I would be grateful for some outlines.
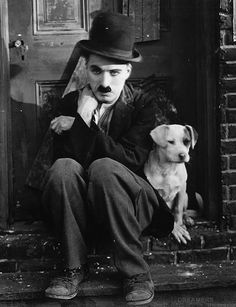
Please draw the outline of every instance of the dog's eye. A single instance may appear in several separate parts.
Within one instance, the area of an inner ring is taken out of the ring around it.
[[[184,139],[183,142],[184,145],[186,146],[190,145],[190,140],[188,139]]]
[[[168,143],[173,144],[176,142],[173,140],[168,140]]]

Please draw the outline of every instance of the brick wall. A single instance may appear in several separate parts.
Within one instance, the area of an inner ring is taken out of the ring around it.
[[[221,122],[221,157],[222,179],[223,214],[230,217],[232,214],[236,214],[236,45],[233,41],[233,0],[220,0],[220,44],[221,48],[220,53],[220,78]],[[230,222],[230,228],[236,227]]]

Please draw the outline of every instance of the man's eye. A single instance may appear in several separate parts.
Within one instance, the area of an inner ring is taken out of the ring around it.
[[[176,142],[173,140],[168,140],[168,143],[173,144]]]
[[[91,69],[91,72],[96,75],[100,74],[101,72],[101,70],[96,68],[92,68],[94,69]]]
[[[113,71],[110,71],[110,74],[113,76],[115,76],[119,74],[119,71],[115,70],[111,70]]]

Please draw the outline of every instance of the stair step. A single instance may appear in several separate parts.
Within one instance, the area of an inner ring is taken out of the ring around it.
[[[215,227],[209,228],[198,226],[188,229],[191,236],[191,240],[186,245],[182,244],[178,244],[176,240],[169,238],[159,239],[153,240],[152,250],[157,251],[161,251],[159,250],[165,251],[169,250],[170,251],[184,250],[195,249],[207,249],[225,246],[232,246],[236,245],[236,231],[220,231]]]
[[[236,262],[218,262],[213,264],[189,264],[167,265],[151,265],[150,268],[156,291],[191,290],[218,287],[227,287],[236,285]],[[44,290],[47,286],[50,279],[56,274],[51,272],[36,272],[32,273],[6,273],[0,275],[0,301],[35,299],[42,298],[44,295]],[[108,272],[100,271],[99,273],[93,272],[90,275],[89,280],[81,284],[78,295],[82,297],[87,296],[95,296],[114,295],[121,294],[122,290],[120,276],[116,271]]]
[[[39,220],[40,221],[20,221],[16,222],[8,229],[4,230],[0,230],[0,235],[15,234],[31,234],[40,233],[40,234],[44,233],[48,233],[47,229],[43,221]]]
[[[0,236],[0,257],[7,259],[31,258],[46,257],[60,257],[60,243],[53,237],[47,234],[28,234],[12,234],[8,235]]]
[[[218,261],[227,260],[229,261],[234,259],[233,255],[230,254],[231,250],[226,247],[217,247],[219,248],[205,249],[185,250],[175,251],[177,252],[172,252],[169,254],[167,254],[155,252],[150,253],[150,255],[145,257],[146,260],[148,264],[167,264],[190,263],[201,263]]]
[[[218,248],[202,249],[195,249],[172,251],[151,251],[148,253],[144,253],[144,257],[146,261],[149,265],[161,265],[184,263],[202,263],[220,261],[231,261],[236,260],[235,249],[227,247],[216,247]],[[56,257],[54,258],[10,259],[0,259],[0,273],[21,272],[50,271],[57,271],[63,266],[61,257]],[[113,257],[108,255],[88,255],[88,262],[93,269],[94,270],[103,270],[107,268],[114,268]]]
[[[198,262],[200,263],[210,261],[236,260],[236,231],[227,232],[227,231],[220,232],[213,223],[213,226],[203,222],[189,229],[192,239],[187,245],[179,244],[173,239],[167,238],[160,240],[152,238],[143,238],[143,250],[145,258],[149,264],[174,264],[184,262]],[[50,234],[46,230],[45,226],[40,222],[31,224],[17,223],[13,228],[5,232],[0,232],[0,272],[6,273],[9,272],[50,271],[57,270],[61,263],[62,258],[60,246],[57,240]],[[92,251],[89,257],[90,265],[98,263],[103,266],[106,265],[112,265],[112,260],[107,250],[101,248]]]

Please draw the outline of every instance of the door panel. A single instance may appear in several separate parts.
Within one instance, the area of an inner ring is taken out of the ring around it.
[[[9,30],[10,42],[14,42],[18,38],[28,46],[28,50],[22,58],[22,48],[10,48],[10,66],[11,78],[10,85],[12,112],[13,166],[14,168],[14,191],[15,203],[21,204],[24,187],[24,183],[42,140],[43,135],[51,118],[53,109],[57,100],[62,94],[68,80],[75,66],[79,56],[79,52],[75,45],[81,39],[87,39],[89,27],[96,11],[103,9],[108,10],[112,10],[116,9],[115,1],[92,0],[94,1],[66,0],[8,0],[9,14]],[[77,10],[82,7],[82,12]]]

